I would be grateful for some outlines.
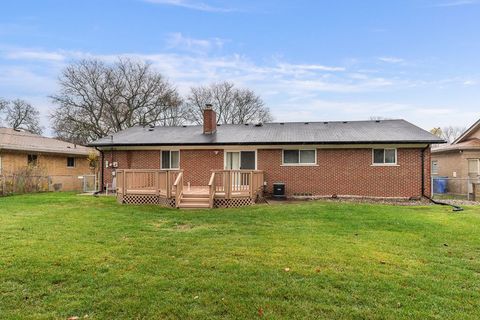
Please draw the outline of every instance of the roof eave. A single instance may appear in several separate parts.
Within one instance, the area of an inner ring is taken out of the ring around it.
[[[20,148],[9,146],[0,146],[0,150],[3,150],[15,152],[31,152],[35,153],[35,152],[48,154],[67,155],[75,155],[80,156],[89,155],[90,151],[88,150],[83,151],[81,150],[54,150],[50,149],[34,148]]]
[[[283,142],[233,142],[211,143],[112,143],[105,144],[99,143],[92,143],[87,145],[90,147],[104,148],[113,147],[126,147],[133,146],[131,147],[152,146],[215,146],[238,145],[331,145],[354,144],[362,145],[363,144],[437,144],[446,143],[442,140],[420,140],[398,141],[393,140],[389,141],[332,141],[322,142],[318,141],[306,142],[299,141]]]
[[[455,140],[452,144],[457,144],[463,141],[463,139],[469,135],[470,133],[478,128],[480,129],[480,119],[479,119],[456,139]]]

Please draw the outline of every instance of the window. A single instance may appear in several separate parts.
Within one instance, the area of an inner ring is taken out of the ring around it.
[[[376,165],[395,165],[397,162],[397,150],[395,149],[373,149],[373,164]]]
[[[297,149],[294,149],[290,150],[283,150],[283,164],[286,165],[309,165],[316,164],[316,150],[314,149],[302,150]]]
[[[431,171],[431,173],[435,175],[438,174],[438,169],[439,171],[438,165],[438,161],[436,160],[432,160]]]
[[[75,167],[75,158],[73,157],[67,157],[67,167],[71,168]]]
[[[225,164],[224,166],[226,170],[256,170],[256,151],[225,151]]]
[[[29,166],[37,166],[37,155],[32,154],[28,154],[27,157],[27,162]]]
[[[161,168],[164,169],[179,169],[179,151],[162,150],[161,155]]]
[[[474,177],[480,175],[480,159],[468,159],[468,172],[469,176]]]

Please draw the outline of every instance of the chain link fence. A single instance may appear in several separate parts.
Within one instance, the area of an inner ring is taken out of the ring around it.
[[[74,175],[0,175],[0,196],[14,194],[33,193],[37,192],[58,191],[93,192],[97,190],[97,179],[95,175],[84,175],[80,176]]]
[[[480,201],[480,195],[478,195],[480,188],[480,178],[463,178],[441,177],[432,177],[432,197],[437,200],[446,199],[461,200]]]

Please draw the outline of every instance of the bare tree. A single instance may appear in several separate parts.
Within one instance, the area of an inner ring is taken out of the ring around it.
[[[0,97],[0,112],[2,112],[4,110],[8,103],[8,101]]]
[[[0,125],[2,125],[2,118],[1,116],[3,113],[8,104],[8,101],[2,98],[0,98]]]
[[[60,91],[50,98],[58,106],[52,114],[53,129],[58,138],[78,143],[86,143],[136,125],[159,125],[180,124],[183,120],[179,117],[183,116],[181,99],[176,89],[160,74],[152,69],[151,64],[140,61],[123,58],[119,58],[116,63],[110,65],[98,60],[83,60],[66,67],[59,79]]]
[[[43,129],[39,122],[40,112],[33,106],[24,100],[20,99],[16,99],[12,101],[6,101],[0,102],[0,112],[2,109],[5,114],[4,120],[8,126],[16,130],[20,129],[31,132],[37,134],[42,134]]]
[[[211,104],[217,115],[217,123],[234,124],[258,122],[267,122],[272,121],[272,116],[269,110],[264,104],[260,96],[256,95],[254,91],[247,89],[235,88],[234,84],[229,82],[213,83],[208,86],[192,87],[189,94],[186,98],[186,105],[189,112],[189,120],[200,125],[203,121],[203,109],[207,103]]]
[[[447,141],[447,143],[453,143],[457,138],[461,136],[462,133],[465,132],[466,128],[464,127],[453,126],[450,126],[446,127],[442,127],[444,128],[437,127],[430,130],[431,133]]]

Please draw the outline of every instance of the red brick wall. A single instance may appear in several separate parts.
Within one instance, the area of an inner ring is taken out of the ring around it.
[[[184,181],[186,185],[189,181],[192,186],[204,186],[208,185],[212,169],[217,169],[222,170],[224,167],[224,150],[181,150],[180,155],[180,168],[184,170]]]
[[[208,184],[212,169],[223,169],[224,165],[223,150],[180,150],[180,168],[184,170],[184,178],[185,184],[190,182],[192,186],[204,186]],[[105,160],[111,162],[118,162],[118,169],[160,169],[160,150],[132,150],[130,151],[105,151]],[[112,168],[104,168],[104,183],[112,184]]]
[[[286,186],[286,192],[288,196],[300,193],[329,196],[334,194],[339,195],[369,196],[376,197],[408,197],[421,195],[421,149],[398,149],[397,160],[399,166],[372,166],[372,149],[319,149],[317,153],[317,160],[318,166],[282,166],[282,149],[268,150],[258,150],[258,170],[264,170],[268,193],[272,191],[272,182],[284,182]],[[430,180],[428,167],[426,170],[426,181]],[[430,162],[426,158],[424,162]]]
[[[345,195],[381,197],[417,197],[421,195],[421,155],[422,149],[405,149],[399,148],[397,152],[397,160],[398,166],[372,166],[372,149],[319,149],[317,153],[317,160],[318,166],[282,166],[282,149],[262,149],[257,152],[257,168],[264,171],[268,192],[272,192],[272,182],[285,182],[287,195],[292,196],[296,194],[308,194],[322,196]],[[185,185],[188,181],[193,185],[207,185],[209,180],[212,169],[223,169],[224,163],[224,150],[180,150],[180,168],[184,170],[184,177]],[[105,160],[118,162],[119,168],[154,169],[160,168],[160,150],[153,151],[114,151],[113,155],[109,152],[105,152]],[[430,195],[430,150],[425,150],[425,194]],[[111,183],[112,178],[111,169],[105,169],[105,182]]]
[[[118,169],[160,169],[160,150],[135,150],[127,151],[121,150],[123,151],[104,151],[104,160],[110,162],[108,163],[117,162],[118,164]],[[102,165],[104,166],[104,183],[112,184],[112,167],[105,168],[105,161]]]

